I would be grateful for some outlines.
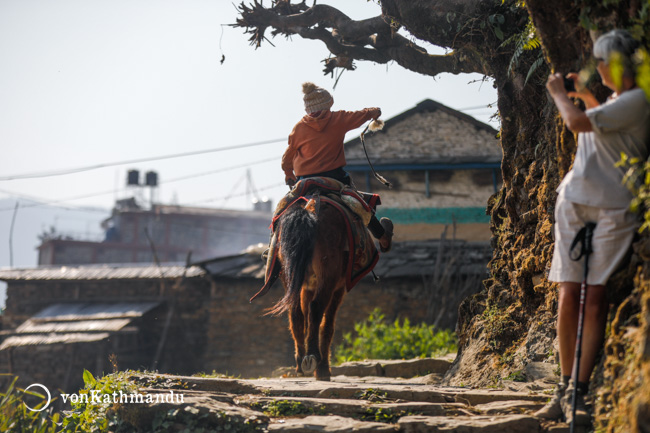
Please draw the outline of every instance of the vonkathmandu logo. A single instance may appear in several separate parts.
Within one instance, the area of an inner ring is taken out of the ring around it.
[[[68,400],[72,403],[101,404],[128,403],[152,404],[165,403],[184,403],[184,395],[176,393],[171,389],[169,393],[157,394],[123,393],[121,390],[111,393],[104,393],[98,390],[92,390],[88,393],[74,394],[61,394],[61,398],[65,404]]]
[[[41,384],[37,383],[35,383],[25,388],[25,392],[27,392],[30,388],[34,388],[39,387],[43,389],[47,395],[47,401],[45,405],[41,408],[40,409],[36,409],[32,408],[29,406],[24,402],[23,403],[27,408],[28,410],[38,412],[45,410],[49,405],[51,401],[51,395],[48,389],[48,388]]]
[[[97,390],[92,390],[88,392],[77,394],[60,394],[63,402],[92,404],[104,404],[127,403],[144,404],[173,403],[184,403],[184,395],[176,393],[172,390],[167,393],[153,394],[127,393],[120,391],[116,391],[112,393],[107,393]],[[23,402],[28,410],[39,412],[45,410],[50,404],[52,399],[48,388],[41,384],[35,383],[24,389],[27,391],[31,388],[41,387],[47,395],[47,402],[40,409],[35,409]]]

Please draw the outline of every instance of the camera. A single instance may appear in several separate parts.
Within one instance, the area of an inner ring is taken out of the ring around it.
[[[569,78],[565,77],[563,78],[564,82],[564,87],[567,92],[575,92],[576,90],[575,84],[574,80],[573,80]]]

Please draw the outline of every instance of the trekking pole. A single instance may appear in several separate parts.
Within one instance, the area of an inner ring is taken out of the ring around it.
[[[572,395],[572,420],[570,426],[570,433],[574,433],[575,425],[579,370],[582,351],[581,345],[582,341],[585,309],[585,301],[587,293],[587,287],[588,265],[589,255],[593,252],[592,243],[593,232],[597,224],[589,222],[578,233],[571,244],[570,251],[580,242],[581,246],[580,254],[575,258],[571,257],[572,260],[577,261],[584,256],[584,270],[583,279],[580,290],[580,298],[576,344],[572,376],[574,381],[574,387]]]

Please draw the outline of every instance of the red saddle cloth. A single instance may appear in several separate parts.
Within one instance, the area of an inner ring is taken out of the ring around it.
[[[360,193],[333,179],[316,177],[300,180],[288,195],[279,203],[271,224],[271,229],[275,232],[277,222],[290,207],[302,205],[314,196],[318,195],[322,206],[324,204],[332,206],[340,212],[346,222],[345,226],[348,242],[348,265],[346,269],[346,288],[349,292],[358,282],[374,268],[378,260],[379,255],[371,235],[362,221],[361,217],[347,207],[340,197],[343,194],[353,197],[361,203],[365,211],[374,213],[375,206],[381,203],[378,195]],[[277,279],[281,270],[281,265],[277,259],[279,246],[274,241],[270,247],[265,276],[265,283],[261,290],[250,299],[251,303],[255,298],[265,295]]]

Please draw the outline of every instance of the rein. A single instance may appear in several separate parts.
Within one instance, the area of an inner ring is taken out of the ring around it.
[[[382,176],[376,172],[370,160],[367,152],[364,138],[366,133],[367,133],[371,126],[378,124],[381,125],[376,129],[381,129],[383,126],[383,122],[375,120],[368,124],[360,136],[360,140],[362,144],[363,149],[369,165],[374,176],[377,180],[389,188],[392,188],[392,184]]]

